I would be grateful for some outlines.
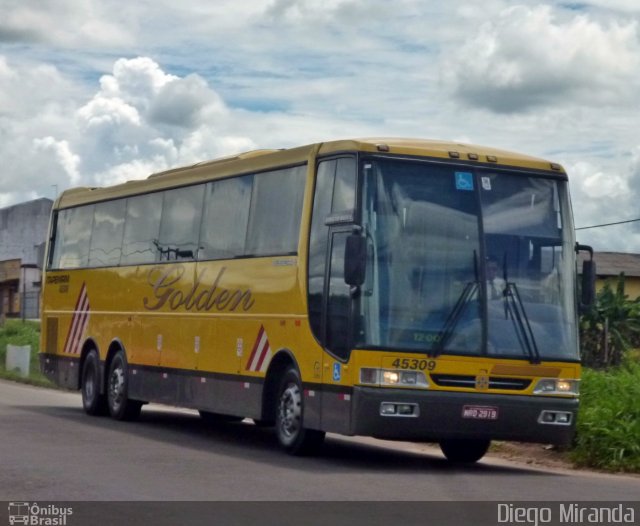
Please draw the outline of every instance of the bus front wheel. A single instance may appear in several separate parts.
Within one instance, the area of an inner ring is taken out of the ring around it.
[[[128,368],[125,354],[122,350],[117,352],[111,361],[109,367],[109,371],[107,379],[107,399],[109,411],[113,418],[119,420],[134,420],[139,416],[142,406],[142,402],[128,398]]]
[[[440,441],[440,447],[445,456],[450,462],[461,463],[475,463],[483,457],[489,448],[491,441],[483,439],[449,439]]]
[[[278,440],[281,446],[289,453],[293,455],[305,455],[315,453],[321,446],[325,437],[325,432],[303,427],[304,403],[302,385],[298,371],[292,367],[285,372],[282,378],[278,392],[275,427]]]
[[[93,416],[102,416],[108,414],[106,397],[100,393],[100,362],[98,353],[95,349],[91,349],[86,356],[82,367],[81,378],[81,387],[83,408],[86,413]]]

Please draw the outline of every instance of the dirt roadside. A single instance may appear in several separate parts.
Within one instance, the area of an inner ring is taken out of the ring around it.
[[[499,458],[538,467],[550,467],[562,469],[577,469],[569,459],[569,453],[551,445],[508,442],[500,442],[498,441],[493,443],[487,455],[489,457]]]

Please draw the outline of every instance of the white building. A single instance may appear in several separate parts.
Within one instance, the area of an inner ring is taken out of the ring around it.
[[[41,271],[51,210],[53,203],[50,199],[43,198],[0,209],[0,320],[9,317],[37,318],[39,314],[39,295],[41,287]]]

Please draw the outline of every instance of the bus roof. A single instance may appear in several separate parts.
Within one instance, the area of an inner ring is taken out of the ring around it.
[[[152,174],[144,179],[128,181],[122,184],[100,188],[80,187],[67,190],[60,195],[54,205],[55,208],[66,208],[78,205],[114,199],[131,195],[142,194],[239,174],[257,172],[280,166],[294,165],[306,162],[314,155],[323,156],[341,152],[366,152],[448,159],[488,165],[496,165],[553,172],[560,175],[565,173],[561,166],[543,159],[483,146],[434,140],[395,138],[359,138],[317,143],[289,149],[271,150],[258,150],[246,152]]]

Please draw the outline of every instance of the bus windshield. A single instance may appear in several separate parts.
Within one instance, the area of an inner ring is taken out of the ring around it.
[[[408,160],[373,159],[363,162],[362,191],[362,224],[368,247],[366,278],[360,295],[356,342],[357,347],[403,349],[437,354],[484,355],[531,360],[577,359],[573,233],[565,180],[511,171],[491,170]]]

